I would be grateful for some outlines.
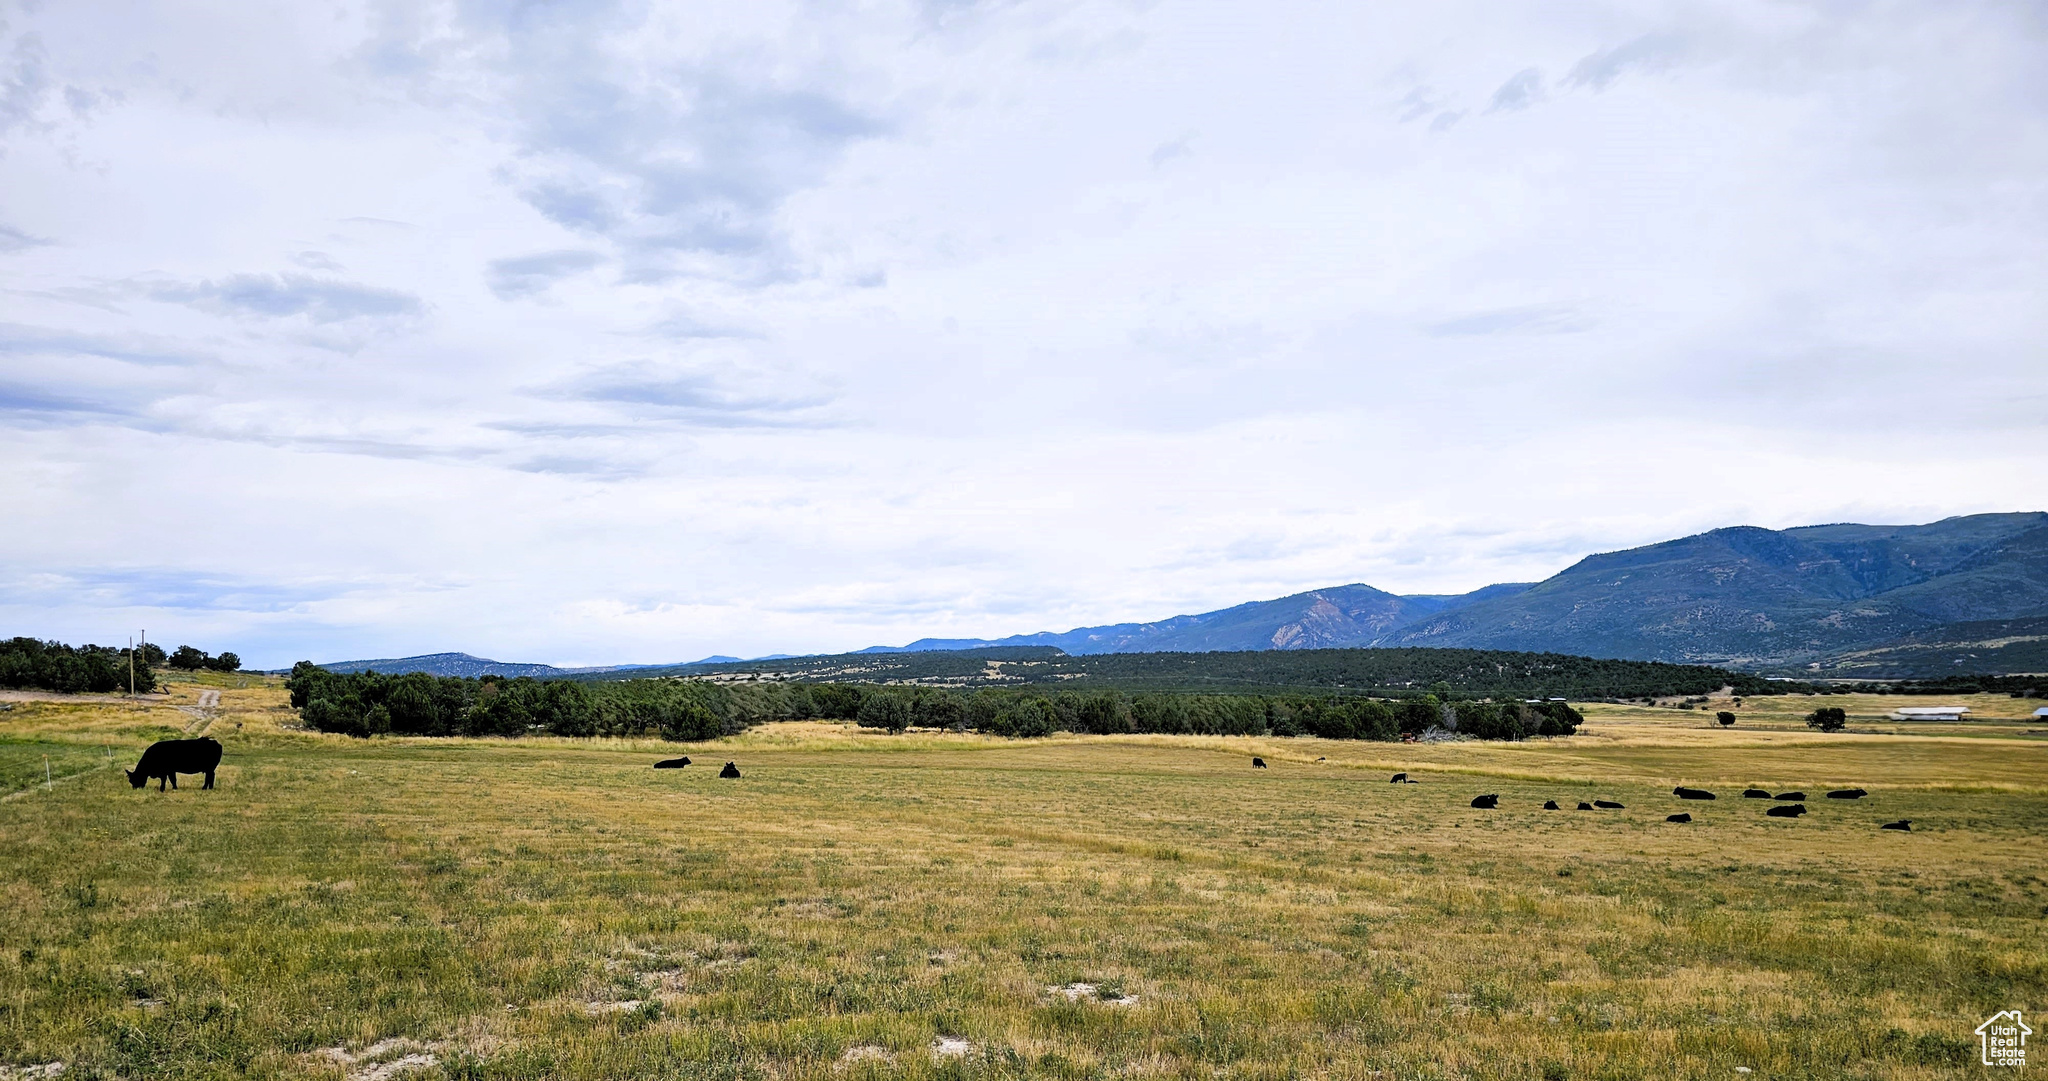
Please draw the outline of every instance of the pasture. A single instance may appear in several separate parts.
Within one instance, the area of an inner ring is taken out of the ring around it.
[[[1403,744],[1154,736],[1004,740],[944,733],[875,734],[829,723],[779,723],[721,742],[350,739],[299,732],[274,680],[205,675],[152,704],[19,701],[0,724],[0,1065],[66,1064],[65,1077],[572,1078],[1155,1077],[1218,1078],[1932,1078],[1976,1070],[1974,1026],[1998,1009],[2048,1009],[2048,745],[2016,701],[1977,695],[1982,721],[1924,727],[1880,720],[1899,699],[1749,699],[1734,730],[1716,728],[1712,710],[1591,706],[1583,735],[1515,744]],[[132,791],[120,773],[149,741],[205,732],[227,746],[217,790]],[[1767,819],[1746,785],[1809,792],[1805,819]],[[1848,707],[1850,731],[1823,736],[1797,720],[1817,703]],[[201,686],[223,691],[217,712],[189,711]],[[1677,801],[1679,783],[1717,791],[1715,802]],[[1544,812],[1600,797],[1624,810]],[[1851,784],[1871,790],[1860,802],[1819,798]],[[649,768],[676,753],[695,760],[683,771]]]

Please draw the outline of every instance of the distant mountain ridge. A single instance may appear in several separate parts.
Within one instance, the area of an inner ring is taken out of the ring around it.
[[[622,671],[656,666],[630,665],[567,668],[535,663],[501,662],[458,652],[447,652],[402,658],[370,659],[323,663],[319,666],[334,672],[372,671],[388,674],[424,673],[437,676],[457,676],[474,678],[489,675],[508,677],[554,678],[565,675]],[[694,663],[713,663],[738,659],[715,657]]]
[[[2048,672],[2048,511],[1958,516],[1923,525],[1830,524],[1782,530],[1735,526],[1619,552],[1595,554],[1540,583],[1498,585],[1456,596],[1399,596],[1356,583],[1152,623],[1111,625],[990,640],[929,638],[868,653],[1050,644],[1076,656],[1095,653],[1423,646],[1554,652],[1586,656],[1885,678],[1953,673]]]
[[[1362,584],[1328,587],[1266,601],[1251,602],[1212,612],[1178,616],[1152,623],[1128,623],[1013,636],[1000,639],[921,639],[900,647],[872,646],[861,653],[914,652],[1020,646],[1052,646],[1072,655],[1130,652],[1202,652],[1356,647],[1367,645],[1393,630],[1427,616],[1528,589],[1529,583],[1496,584],[1462,595],[1396,595]]]
[[[1075,656],[1115,653],[1217,652],[1426,646],[1540,652],[1837,676],[1891,677],[2048,671],[2048,511],[1957,516],[1924,525],[1833,524],[1778,530],[1739,525],[1632,549],[1592,555],[1540,583],[1504,583],[1457,595],[1396,595],[1356,582],[1147,623],[1123,623],[994,639],[920,639],[903,646],[871,646],[864,655],[1007,647],[1050,647]],[[335,671],[426,671],[439,675],[559,676],[659,668],[664,675],[776,659],[715,656],[686,664],[572,668],[498,662],[459,653],[326,665]]]
[[[1824,674],[1885,676],[1929,669],[1940,641],[1980,642],[1985,622],[2048,617],[2048,512],[1962,516],[1917,526],[1825,525],[1784,530],[1732,527],[1625,551],[1593,555],[1523,592],[1427,617],[1373,643],[1503,649],[1536,648],[1583,655],[1747,667],[1796,666]],[[1883,650],[1888,643],[1919,648]]]

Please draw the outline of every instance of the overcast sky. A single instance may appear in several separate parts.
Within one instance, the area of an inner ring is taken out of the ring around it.
[[[852,3],[43,2],[0,8],[0,633],[120,643],[137,628],[265,665],[447,650],[569,665],[838,650],[931,636],[990,636],[1168,616],[1358,580],[1398,592],[1452,592],[1551,575],[1584,555],[1734,524],[1899,521],[2048,506],[2048,10],[2040,3]]]

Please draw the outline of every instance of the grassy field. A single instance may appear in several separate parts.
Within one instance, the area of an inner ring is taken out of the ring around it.
[[[150,704],[16,702],[0,723],[0,1064],[65,1063],[75,1077],[847,1078],[942,1077],[1725,1078],[1922,1078],[1976,1072],[1974,1026],[1997,1010],[2048,1006],[2048,738],[2028,734],[2027,703],[1978,695],[1979,722],[1921,726],[1881,720],[1898,699],[1842,698],[1852,730],[1823,737],[1797,723],[1816,699],[1749,699],[1734,730],[1718,730],[1711,711],[1590,706],[1584,735],[1512,745],[1408,745],[1201,737],[1062,737],[1025,743],[939,733],[884,736],[826,724],[776,724],[715,745],[652,742],[349,740],[296,731],[274,681],[209,674]],[[151,739],[204,730],[227,745],[218,790],[132,791],[119,773]],[[1804,820],[1765,819],[1762,802],[1732,798],[1746,786],[1870,789],[1858,803],[1813,799]],[[1669,792],[1679,782],[1719,790],[1721,800],[1680,804]],[[187,712],[202,685],[224,690],[216,715]],[[684,771],[651,771],[652,758],[682,752],[698,761]],[[1626,810],[1544,812],[1599,796]],[[1502,796],[1493,812],[1467,806],[1481,792]],[[1421,784],[1387,785],[1390,770],[1410,770]],[[1910,835],[1875,828],[1905,816]],[[746,776],[714,776],[729,758]]]

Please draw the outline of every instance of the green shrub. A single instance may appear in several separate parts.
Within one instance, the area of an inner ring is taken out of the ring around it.
[[[1806,726],[1826,732],[1840,731],[1846,724],[1846,713],[1841,707],[1820,707],[1806,717]]]

